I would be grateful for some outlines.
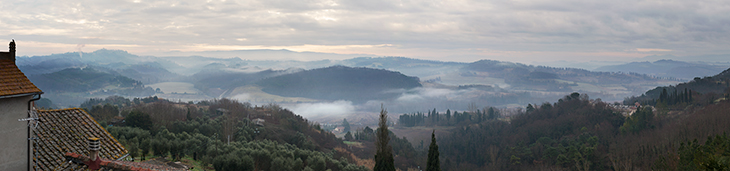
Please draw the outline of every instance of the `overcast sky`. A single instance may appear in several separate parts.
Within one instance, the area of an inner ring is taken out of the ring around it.
[[[578,61],[629,60],[651,55],[679,55],[730,54],[730,1],[724,0],[483,0],[476,1],[462,0],[211,0],[204,1],[136,0],[9,0],[0,3],[0,39],[17,39],[18,55],[43,55],[76,51],[90,52],[101,48],[126,50],[138,55],[155,54],[170,51],[191,51],[265,49],[286,49],[298,51],[352,54],[372,54],[382,56],[400,56],[425,59],[471,62],[481,59],[490,59],[523,62],[566,60]]]

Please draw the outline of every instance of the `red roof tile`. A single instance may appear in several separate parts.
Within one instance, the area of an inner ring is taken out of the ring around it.
[[[176,168],[164,165],[159,165],[139,162],[121,161],[108,160],[102,158],[101,166],[108,169],[114,170],[137,171],[141,171],[145,170],[150,171],[184,171],[185,169]],[[64,156],[72,157],[79,160],[88,160],[89,158],[88,156],[71,153]]]
[[[38,88],[19,70],[14,61],[10,60],[0,60],[0,96],[4,96],[21,94],[32,93],[38,93],[43,92]]]

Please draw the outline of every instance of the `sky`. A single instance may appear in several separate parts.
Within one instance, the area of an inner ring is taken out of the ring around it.
[[[531,63],[553,61],[621,61],[632,60],[651,55],[671,55],[680,56],[730,54],[730,1],[724,0],[479,0],[211,0],[196,1],[155,0],[13,0],[0,3],[0,39],[16,39],[19,56],[44,55],[77,51],[93,51],[101,48],[125,50],[137,55],[160,55],[172,51],[192,52],[264,49],[284,49],[300,52],[315,52],[345,54],[370,54],[380,56],[399,56],[432,60],[470,62],[486,59]],[[311,60],[320,60],[315,56]]]

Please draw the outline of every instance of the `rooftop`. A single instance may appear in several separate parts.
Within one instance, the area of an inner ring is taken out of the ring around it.
[[[33,84],[18,68],[13,60],[8,60],[0,59],[0,97],[5,96],[19,95],[23,94],[34,93],[41,93],[42,91]]]
[[[84,110],[77,108],[68,108],[70,109],[50,110],[38,110],[39,123],[34,132],[37,139],[33,142],[35,170],[54,170],[58,168],[62,165],[66,165],[63,170],[81,170],[86,168],[86,165],[68,164],[64,156],[66,153],[87,154],[89,153],[87,146],[87,138],[92,137],[100,138],[101,146],[99,153],[100,157],[106,159],[116,159],[121,158],[128,153],[126,149],[88,114]]]
[[[186,169],[182,169],[166,166],[139,162],[121,161],[102,159],[101,163],[102,169],[100,170],[107,170],[138,171],[183,171]],[[90,158],[84,155],[73,153],[66,153],[64,156],[70,159],[80,161],[87,160]],[[74,161],[63,165],[59,168],[65,169],[69,166],[73,166]]]

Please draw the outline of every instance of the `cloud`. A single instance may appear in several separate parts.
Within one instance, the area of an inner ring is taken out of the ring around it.
[[[673,54],[730,53],[730,14],[730,1],[697,0],[637,1],[628,0],[608,1],[591,1],[569,0],[505,1],[439,0],[405,1],[378,0],[372,1],[344,0],[246,0],[174,1],[170,0],[152,1],[63,1],[42,0],[30,2],[16,0],[4,4],[0,21],[5,27],[0,29],[4,36],[26,41],[71,44],[125,44],[145,47],[129,51],[134,53],[161,52],[201,45],[223,48],[234,47],[295,48],[304,46],[325,47],[349,46],[347,50],[311,49],[318,52],[390,55],[462,61],[473,61],[485,58],[515,61],[556,60],[596,60],[584,55],[617,53],[621,56],[639,57],[648,53],[667,53],[660,51],[625,51],[639,47],[651,47],[657,49],[671,49]],[[100,37],[96,42],[86,42],[80,37]]]
[[[332,102],[312,103],[303,103],[297,104],[291,107],[287,107],[293,112],[297,114],[305,117],[324,116],[346,116],[355,112],[355,106],[349,101],[341,100]]]
[[[645,48],[636,48],[636,51],[643,52],[670,52],[674,50],[668,49],[661,49]]]

